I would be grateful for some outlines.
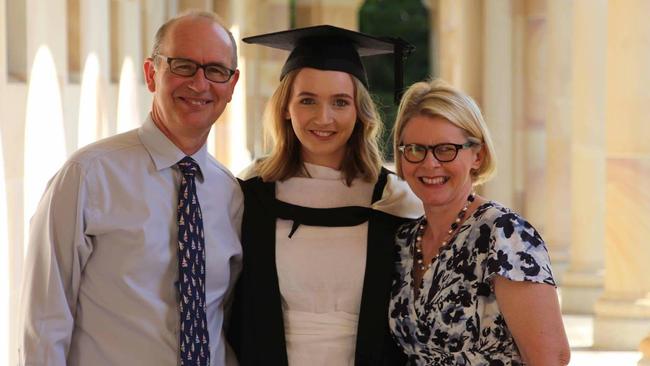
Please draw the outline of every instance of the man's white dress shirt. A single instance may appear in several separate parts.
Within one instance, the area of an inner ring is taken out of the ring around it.
[[[181,175],[175,164],[185,156],[155,125],[150,116],[141,128],[105,139],[84,148],[74,154],[50,182],[32,219],[22,296],[21,319],[23,323],[20,356],[25,365],[128,365],[151,366],[178,365],[179,324],[178,293],[175,283],[178,279],[177,252],[177,217],[178,191]],[[225,365],[225,341],[223,336],[224,304],[240,270],[241,262],[240,228],[243,198],[239,187],[232,175],[209,155],[204,145],[192,158],[199,164],[203,175],[197,179],[197,192],[203,215],[206,251],[206,300],[210,337],[211,365]]]

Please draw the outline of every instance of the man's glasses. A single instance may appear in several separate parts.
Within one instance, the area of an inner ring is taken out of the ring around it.
[[[170,70],[173,74],[185,77],[191,77],[195,75],[199,68],[203,69],[205,77],[212,82],[223,83],[228,82],[235,72],[235,71],[218,64],[201,64],[192,60],[183,58],[173,58],[159,54],[153,56],[163,58],[168,63]]]
[[[472,147],[480,144],[469,141],[463,144],[444,143],[433,145],[409,144],[403,144],[398,147],[399,150],[407,161],[411,163],[418,163],[423,161],[426,157],[428,151],[430,150],[435,158],[440,162],[452,162],[457,156],[459,150]]]

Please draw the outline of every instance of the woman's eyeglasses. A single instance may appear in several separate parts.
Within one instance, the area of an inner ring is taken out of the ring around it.
[[[398,147],[399,150],[407,161],[411,163],[418,163],[423,161],[426,157],[428,151],[431,151],[434,157],[440,162],[452,162],[457,156],[459,150],[472,147],[480,144],[469,141],[463,144],[444,143],[433,145],[409,144],[403,144]]]

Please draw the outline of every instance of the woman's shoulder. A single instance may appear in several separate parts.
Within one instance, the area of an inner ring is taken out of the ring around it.
[[[487,223],[501,224],[506,221],[511,220],[516,225],[531,225],[524,217],[514,210],[504,205],[497,201],[489,200],[478,207],[473,215],[477,220],[478,222]]]
[[[534,246],[538,246],[544,243],[542,238],[532,224],[520,214],[496,201],[488,201],[480,206],[474,214],[478,222],[484,225],[489,225],[492,229],[494,235],[494,231],[500,233],[503,239],[509,239],[514,235],[519,240],[523,240]]]
[[[497,202],[489,201],[481,206],[474,215],[479,217],[478,223],[480,233],[476,241],[479,248],[488,253],[487,260],[487,269],[490,276],[497,274],[515,281],[529,281],[554,285],[549,255],[543,239],[536,229],[521,215]]]

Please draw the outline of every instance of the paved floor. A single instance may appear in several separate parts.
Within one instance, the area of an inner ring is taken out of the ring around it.
[[[564,323],[572,350],[570,366],[636,366],[642,355],[638,352],[595,351],[591,349],[593,342],[592,336],[593,332],[593,318],[589,316],[564,315]]]

